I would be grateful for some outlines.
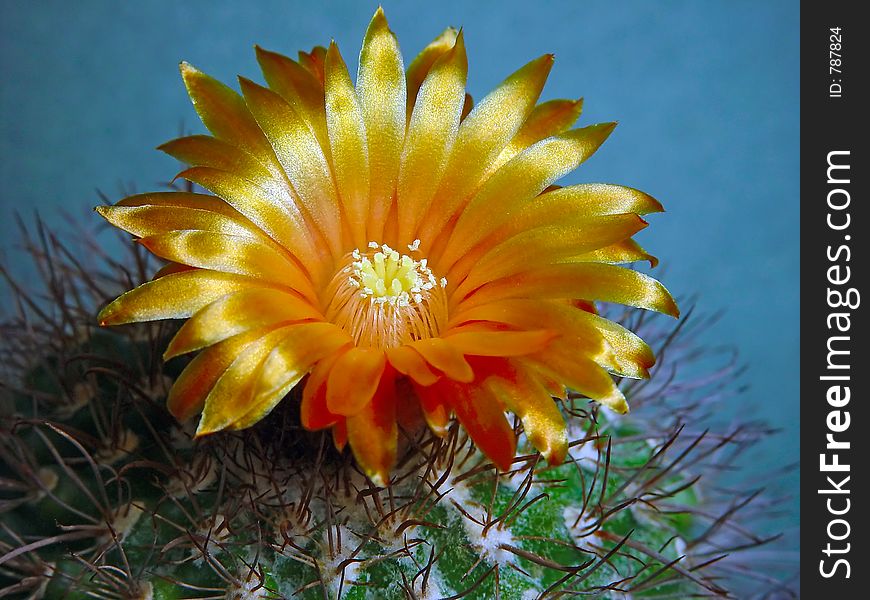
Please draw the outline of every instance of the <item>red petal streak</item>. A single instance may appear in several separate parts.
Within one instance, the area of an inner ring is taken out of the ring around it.
[[[418,398],[425,420],[432,431],[438,436],[443,437],[448,433],[448,428],[450,415],[442,396],[440,390],[415,384],[414,389]]]
[[[380,384],[371,401],[365,405],[359,413],[347,418],[347,437],[356,459],[367,475],[375,484],[382,487],[389,481],[389,473],[395,462],[397,447],[397,439],[395,373],[389,369],[380,380]]]
[[[441,393],[444,399],[454,410],[460,422],[478,448],[504,472],[510,469],[516,451],[516,437],[504,414],[501,404],[491,392],[478,384],[466,385],[443,379],[432,386],[433,393]]]

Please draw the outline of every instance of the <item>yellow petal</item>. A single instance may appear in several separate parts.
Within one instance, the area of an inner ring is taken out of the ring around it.
[[[437,59],[451,50],[454,46],[459,32],[454,27],[448,27],[422,50],[412,61],[407,70],[407,114],[410,118],[420,87]]]
[[[587,127],[549,138],[535,144],[511,160],[492,176],[473,197],[459,218],[443,256],[437,260],[438,268],[443,272],[472,247],[505,222],[511,214],[555,181],[573,170],[596,151],[616,125],[612,122]]]
[[[330,411],[336,414],[349,416],[360,413],[371,400],[378,387],[386,363],[383,350],[366,347],[354,347],[339,358],[329,375],[327,387],[327,405]]]
[[[517,415],[522,421],[525,434],[534,447],[542,454],[549,464],[560,464],[564,459],[568,450],[568,438],[564,419],[556,404],[547,389],[531,371],[518,365],[511,363],[503,377],[491,377],[486,380],[486,385],[510,411]]]
[[[207,210],[238,221],[251,230],[259,233],[258,228],[241,213],[220,198],[211,195],[188,192],[168,191],[170,192],[152,192],[132,195],[124,198],[116,203],[115,207],[141,207],[148,206],[203,210]]]
[[[580,255],[630,237],[648,225],[644,220],[633,214],[628,214],[593,218],[526,230],[519,233],[492,248],[474,263],[467,277],[462,280],[463,274],[452,270],[447,276],[449,281],[463,280],[453,293],[461,297],[489,281],[508,276],[574,256]]]
[[[596,360],[619,375],[638,379],[649,377],[649,369],[654,365],[656,361],[652,350],[640,337],[618,324],[602,317],[585,311],[578,311],[574,318],[581,321],[585,320],[599,331],[605,340],[610,351],[609,359],[599,356]]]
[[[448,327],[453,328],[468,322],[501,323],[521,329],[544,328],[561,333],[559,344],[571,344],[572,351],[596,359],[605,351],[604,336],[597,326],[598,321],[592,322],[584,316],[588,313],[570,306],[552,301],[521,299],[507,299],[461,310],[452,316]]]
[[[550,347],[536,354],[521,359],[523,363],[563,383],[569,387],[607,406],[618,413],[623,414],[628,413],[628,406],[624,396],[608,373],[600,366],[590,359],[568,355],[556,347]]]
[[[560,332],[559,346],[572,355],[586,357],[622,376],[637,378],[648,378],[648,369],[656,363],[650,347],[636,335],[619,325],[602,317],[559,301],[547,301],[523,299],[507,299],[463,310],[453,315],[447,327],[454,327],[467,322],[484,322],[503,323],[510,326],[524,329],[541,327]]]
[[[370,180],[368,150],[365,126],[362,113],[350,75],[334,41],[327,51],[325,70],[325,91],[327,123],[333,161],[333,170],[337,189],[354,245],[358,248],[364,247],[367,241],[366,222],[369,212],[369,192]]]
[[[167,319],[177,319],[186,318],[224,295],[244,289],[257,284],[253,279],[236,275],[203,270],[192,270],[169,275],[143,284],[136,288],[125,293],[105,307],[97,317],[102,326]]]
[[[383,232],[396,184],[401,153],[405,137],[406,117],[406,82],[401,54],[395,37],[389,28],[382,9],[378,8],[368,27],[361,50],[356,89],[363,115],[367,134],[370,169],[375,175],[370,182],[370,214],[368,220],[367,234],[370,240],[383,240]]]
[[[330,323],[309,323],[291,326],[288,336],[279,342],[265,359],[262,364],[249,409],[245,414],[230,424],[231,429],[242,429],[252,426],[266,416],[309,371],[319,360],[332,354],[339,348],[350,344],[351,340],[345,333]]]
[[[367,476],[379,487],[384,487],[389,482],[389,473],[395,463],[398,433],[396,421],[396,397],[393,377],[383,377],[372,399],[356,414],[346,419],[347,438],[356,459]]]
[[[418,352],[409,346],[400,346],[389,348],[385,351],[390,364],[399,372],[409,377],[420,385],[425,386],[431,385],[438,379],[438,375],[432,372],[427,365],[427,363]]]
[[[257,395],[268,395],[282,389],[286,390],[308,372],[313,365],[325,357],[333,355],[339,350],[351,344],[352,340],[345,332],[333,324],[324,322],[295,324],[290,331],[290,335],[277,345],[264,363],[262,369],[257,387]]]
[[[302,261],[309,268],[319,264],[317,243],[312,236],[304,216],[293,201],[282,201],[280,196],[276,197],[276,190],[266,190],[250,180],[233,173],[207,167],[193,167],[182,172],[178,175],[215,193]]]
[[[196,268],[175,263],[169,263],[162,267],[153,275],[152,280],[155,280],[165,276],[177,273],[196,270]]]
[[[219,377],[206,397],[202,415],[196,433],[197,437],[225,429],[244,416],[253,408],[253,397],[261,364],[280,341],[287,337],[295,326],[277,328],[248,345]]]
[[[547,330],[531,331],[484,331],[476,330],[466,331],[464,327],[445,333],[443,339],[464,355],[505,357],[510,356],[519,356],[540,351],[548,345],[559,333]]]
[[[243,332],[283,322],[297,321],[307,319],[323,319],[320,313],[308,302],[286,290],[253,287],[224,296],[200,310],[184,323],[168,345],[164,355],[164,360],[209,346]]]
[[[97,206],[95,211],[112,224],[140,238],[167,233],[176,230],[198,230],[213,233],[253,238],[257,235],[241,222],[233,218],[205,209],[164,206],[145,205],[143,206]]]
[[[429,338],[412,342],[409,346],[422,355],[427,362],[453,380],[466,383],[473,381],[474,374],[470,366],[460,351],[452,345],[440,338]]]
[[[398,231],[400,244],[411,244],[419,222],[428,207],[446,165],[450,150],[457,135],[462,107],[464,102],[467,71],[467,59],[462,34],[457,35],[454,47],[435,61],[419,92],[410,121],[403,151],[397,189],[398,197]]]
[[[574,124],[581,114],[583,103],[583,99],[578,100],[554,100],[542,103],[535,107],[520,129],[490,166],[488,172],[492,173],[515,156],[533,144],[546,138],[566,131]]]
[[[247,152],[236,146],[216,138],[204,135],[195,135],[175,139],[160,145],[158,149],[186,164],[192,166],[206,166],[241,174],[261,184],[273,178],[268,168]]]
[[[311,72],[292,59],[277,53],[271,52],[255,46],[257,58],[265,79],[271,89],[283,97],[309,125],[323,148],[329,148],[329,140],[326,125],[323,84],[314,77]]]
[[[622,264],[635,262],[645,260],[649,262],[651,269],[658,265],[658,259],[649,253],[635,241],[630,239],[626,239],[596,250],[578,255],[571,258],[569,262],[599,262],[611,264]]]
[[[326,240],[336,257],[342,254],[340,212],[328,162],[320,145],[305,121],[281,96],[244,78],[240,78],[240,83],[246,102],[260,127],[265,134],[306,212]]]
[[[274,327],[251,330],[232,337],[207,348],[195,357],[185,368],[172,386],[167,399],[167,409],[178,421],[185,421],[201,411],[206,397],[218,379],[241,353],[252,343],[272,331]]]
[[[205,269],[248,276],[295,290],[313,302],[318,300],[309,278],[292,258],[278,253],[267,245],[249,237],[194,230],[183,230],[169,232],[140,239],[140,243],[155,255],[171,261]]]
[[[594,216],[633,213],[640,215],[660,212],[664,210],[661,204],[648,194],[632,188],[617,185],[594,183],[568,186],[545,192],[530,202],[518,213],[516,218],[525,222],[544,219],[548,221],[572,215]],[[519,221],[515,226],[522,227]]]
[[[533,108],[540,94],[553,63],[553,55],[545,55],[532,61],[511,75],[481,101],[462,122],[443,177],[436,193],[431,213],[432,229],[424,229],[419,234],[420,239],[431,239],[466,201],[468,196],[475,190],[488,167],[517,132]]]
[[[574,298],[617,303],[655,311],[677,317],[679,312],[671,294],[656,280],[641,273],[617,266],[597,263],[566,263],[534,268],[529,271],[501,279],[485,285],[461,302],[463,309],[506,298]]]
[[[262,163],[273,168],[277,166],[271,147],[239,94],[227,86],[198,70],[186,62],[181,62],[180,69],[183,80],[195,109],[206,127],[218,138],[234,146],[239,147],[258,159]]]

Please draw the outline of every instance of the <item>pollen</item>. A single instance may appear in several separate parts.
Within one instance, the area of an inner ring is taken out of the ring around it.
[[[327,318],[347,331],[359,345],[383,348],[395,347],[413,341],[437,336],[446,321],[446,278],[436,278],[425,258],[419,260],[373,241],[364,249],[356,249],[347,256],[343,265],[327,288]],[[419,240],[407,247],[414,253],[419,251]]]

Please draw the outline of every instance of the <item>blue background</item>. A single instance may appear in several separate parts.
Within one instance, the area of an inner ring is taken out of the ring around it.
[[[631,185],[651,193],[664,203],[668,212],[654,217],[640,240],[664,261],[663,281],[679,297],[697,293],[703,311],[727,310],[722,320],[705,338],[712,344],[735,345],[748,365],[751,388],[739,410],[750,417],[766,418],[784,431],[765,443],[758,469],[796,462],[798,449],[799,169],[799,4],[792,1],[600,2],[383,2],[407,61],[447,25],[465,26],[470,66],[469,91],[478,99],[518,66],[547,51],[557,56],[544,98],[585,96],[584,124],[618,119],[620,125],[598,154],[571,176],[571,181],[604,181]],[[11,260],[12,212],[38,209],[50,222],[61,224],[60,208],[91,224],[96,187],[119,199],[121,183],[151,190],[176,173],[177,163],[151,148],[177,135],[180,127],[202,132],[183,90],[176,65],[182,58],[233,86],[238,73],[258,78],[253,43],[288,54],[336,39],[352,69],[375,2],[306,2],[292,1],[42,2],[6,1],[0,5],[0,58],[2,62],[0,176],[2,249]],[[797,498],[791,499],[786,524],[796,524]],[[792,474],[786,484],[796,496],[797,474]]]

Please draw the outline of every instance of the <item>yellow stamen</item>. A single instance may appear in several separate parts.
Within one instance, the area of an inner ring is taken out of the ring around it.
[[[407,255],[403,255],[386,245],[370,242],[367,251],[355,250],[346,257],[344,264],[327,288],[325,302],[327,319],[345,329],[359,345],[384,348],[393,347],[416,340],[437,336],[447,320],[445,287],[446,279],[437,279],[428,266],[426,259],[417,260]],[[408,247],[412,252],[417,251],[418,242]]]

